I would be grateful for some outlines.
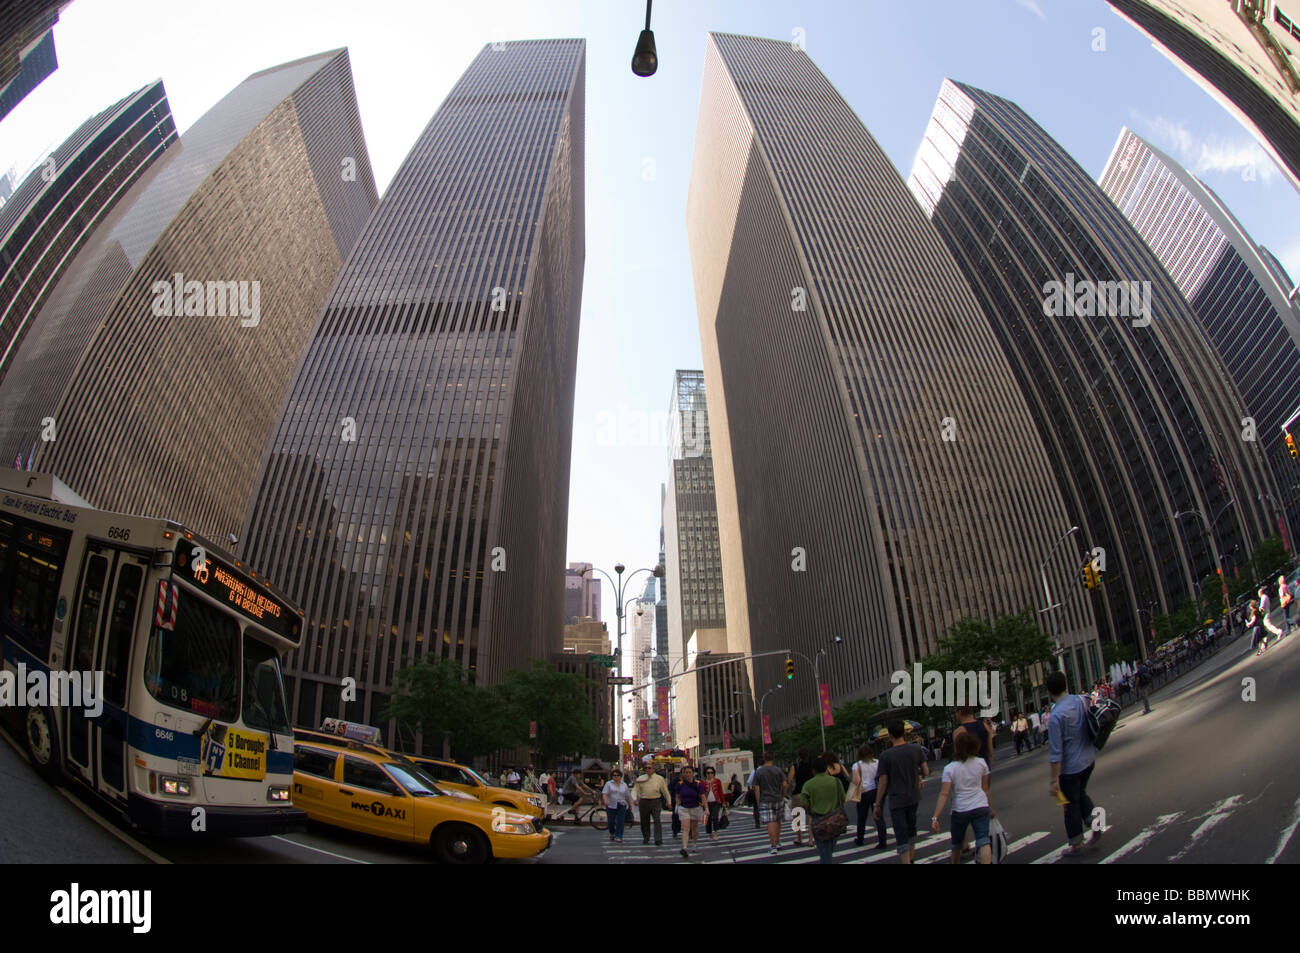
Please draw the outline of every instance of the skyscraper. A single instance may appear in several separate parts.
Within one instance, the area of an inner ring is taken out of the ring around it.
[[[713,469],[703,371],[680,370],[675,373],[669,416],[669,480],[665,501],[666,559],[665,566],[671,595],[668,616],[670,656],[678,660],[685,652],[685,642],[696,628],[725,628],[726,620]]]
[[[590,617],[598,620],[602,619],[600,593],[602,581],[600,576],[594,572],[592,564],[583,562],[570,562],[565,572],[564,612],[563,624],[571,623],[575,617]]]
[[[332,282],[377,199],[357,110],[347,50],[337,49],[253,74],[202,116],[131,188],[78,255],[35,318],[0,388],[0,444],[6,454],[35,452],[34,468],[53,472],[82,496],[104,509],[168,516],[219,540],[240,529],[257,474],[259,454],[275,425],[292,373]]]
[[[177,141],[177,134],[161,79],[133,93],[87,120],[21,183],[0,211],[0,383],[32,317],[38,312],[79,249],[88,241],[96,226],[160,155]]]
[[[70,5],[71,0],[6,0],[0,11],[0,121],[4,118],[22,99],[57,68],[52,29],[63,9]]]
[[[711,33],[708,42],[687,216],[704,358],[730,651],[743,653],[792,649],[811,659],[827,646],[821,673],[836,701],[885,695],[893,671],[934,651],[938,640],[963,615],[986,618],[1043,606],[1039,567],[1070,523],[1027,406],[970,289],[883,151],[805,52],[783,41]],[[816,698],[812,674],[801,661],[792,688],[773,697],[773,723],[788,724]],[[1066,647],[1095,640],[1090,609],[1078,599],[1057,612],[1060,636]],[[754,663],[756,688],[782,681],[780,657]],[[1049,568],[1059,582],[1079,564],[1059,549]]]
[[[307,612],[305,647],[290,660],[294,718],[302,725],[341,711],[340,679],[355,678],[358,692],[345,714],[372,724],[383,720],[397,669],[428,654],[454,660],[488,685],[511,668],[560,652],[564,603],[556,572],[564,560],[576,358],[584,255],[583,191],[585,42],[579,38],[493,44],[482,49],[416,140],[338,278],[291,385],[278,427],[266,449],[244,533],[247,558],[285,586]]]
[[[1069,511],[1086,549],[1102,549],[1106,583],[1095,600],[1102,637],[1140,644],[1140,611],[1173,611],[1200,589],[1204,579],[1215,572],[1214,552],[1241,560],[1266,533],[1267,521],[1257,496],[1271,490],[1258,443],[1243,441],[1240,422],[1248,410],[1179,289],[1123,215],[1075,161],[1015,103],[946,79],[913,169],[910,186],[966,275],[1032,408]]]
[[[1300,189],[1300,32],[1300,0],[1109,0],[1111,7],[1143,33],[1182,70],[1250,130],[1295,188]]]
[[[1292,465],[1280,428],[1300,406],[1300,302],[1287,300],[1291,284],[1272,255],[1257,246],[1212,190],[1174,160],[1129,130],[1123,129],[1100,179],[1100,184],[1158,258],[1192,308],[1233,377],[1253,421],[1254,432],[1283,497],[1269,503],[1278,533],[1291,544],[1300,525],[1300,498],[1292,489],[1288,474]]]

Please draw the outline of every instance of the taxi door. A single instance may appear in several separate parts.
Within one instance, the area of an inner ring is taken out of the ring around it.
[[[348,814],[348,827],[386,838],[409,841],[413,839],[413,799],[375,762],[345,754],[338,803]]]
[[[296,744],[294,751],[294,770],[292,796],[293,806],[305,811],[312,820],[341,826],[347,818],[344,811],[340,809],[340,800],[346,806],[346,800],[338,793],[339,785],[337,775],[339,752]]]

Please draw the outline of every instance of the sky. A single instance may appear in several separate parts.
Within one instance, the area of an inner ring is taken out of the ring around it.
[[[564,36],[586,37],[586,259],[576,391],[567,557],[605,567],[653,567],[658,555],[661,483],[667,478],[666,417],[674,369],[701,367],[701,350],[685,227],[685,211],[707,32],[713,30],[800,41],[906,178],[945,76],[1016,101],[1097,179],[1124,125],[1181,161],[1215,190],[1257,241],[1272,248],[1294,277],[1300,276],[1300,198],[1242,126],[1101,0],[849,0],[842,2],[659,0],[652,13],[660,70],[648,80],[633,76],[629,63],[645,14],[641,0],[418,2],[334,0],[73,0],[54,29],[59,68],[0,124],[0,169],[27,170],[93,113],[161,76],[179,129],[183,131],[252,72],[321,51],[348,46],[366,140],[381,196],[415,138],[485,42]],[[613,595],[605,583],[605,619],[614,628]]]

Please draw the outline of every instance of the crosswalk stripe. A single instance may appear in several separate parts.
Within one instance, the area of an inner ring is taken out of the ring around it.
[[[1273,855],[1265,862],[1268,864],[1274,864],[1285,849],[1300,823],[1300,799],[1297,800],[1294,806],[1292,821],[1290,825],[1283,831]]]
[[[1019,849],[1025,848],[1048,836],[1049,832],[1043,831],[1039,831],[1021,838],[1013,842],[1008,846],[1007,853],[1009,855]]]
[[[1069,847],[1068,843],[1043,856],[1031,862],[1033,864],[1053,864],[1064,856],[1065,852]]]
[[[1141,848],[1149,841],[1164,827],[1181,817],[1184,811],[1159,816],[1155,823],[1146,828],[1119,849],[1101,860],[1099,864],[1109,864]]]
[[[1179,852],[1169,858],[1170,863],[1178,861],[1197,845],[1199,841],[1209,833],[1213,828],[1233,814],[1241,799],[1241,795],[1235,795],[1218,803],[1209,812],[1194,819],[1207,818],[1193,832],[1189,841]]]

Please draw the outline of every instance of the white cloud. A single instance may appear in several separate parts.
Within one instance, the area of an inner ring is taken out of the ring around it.
[[[1047,17],[1040,5],[1036,0],[1016,0],[1016,3],[1023,8],[1031,12],[1040,19],[1046,21]]]
[[[1256,141],[1248,137],[1224,139],[1214,135],[1201,139],[1183,123],[1165,116],[1148,117],[1133,111],[1134,124],[1153,144],[1169,152],[1190,171],[1199,176],[1210,174],[1235,175],[1246,179],[1253,178],[1269,186],[1279,172],[1272,160]]]

